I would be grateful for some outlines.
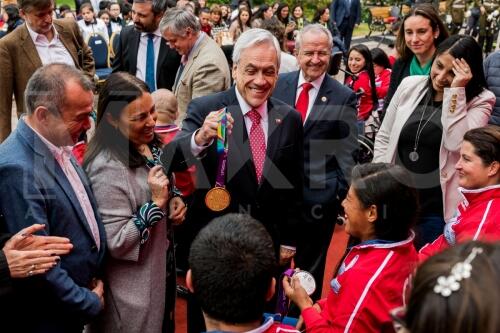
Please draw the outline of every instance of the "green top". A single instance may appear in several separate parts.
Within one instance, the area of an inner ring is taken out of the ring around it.
[[[421,66],[416,57],[417,56],[413,56],[410,66],[410,74],[411,76],[416,75],[429,75],[432,64],[432,61],[430,61],[423,67],[421,67]]]

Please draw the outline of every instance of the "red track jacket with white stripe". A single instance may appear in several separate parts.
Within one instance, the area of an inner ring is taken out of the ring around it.
[[[417,262],[417,253],[413,247],[413,235],[406,240],[394,243],[361,244],[352,248],[347,255],[341,265],[336,278],[331,281],[331,290],[327,298],[318,302],[322,310],[320,314],[313,307],[302,310],[307,333],[319,333],[358,332],[367,333],[394,332],[392,322],[389,311],[404,304],[404,297],[403,293]]]
[[[433,255],[447,248],[456,244],[471,240],[496,241],[500,241],[500,185],[496,185],[474,190],[459,189],[463,197],[463,201],[458,205],[458,216],[446,224],[443,235],[439,237],[432,243],[428,244],[419,251],[419,259],[421,262]]]

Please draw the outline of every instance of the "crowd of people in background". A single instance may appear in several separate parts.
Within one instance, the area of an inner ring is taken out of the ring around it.
[[[252,5],[251,0],[236,0],[226,4],[202,0],[75,0],[75,6],[58,5],[52,0],[3,1],[0,24],[0,310],[5,325],[21,332],[175,332],[176,294],[187,298],[187,332],[423,332],[495,332],[499,331],[500,222],[500,68],[498,0],[480,1],[448,0],[443,13],[437,1],[409,1],[406,12],[387,25],[394,37],[391,54],[352,37],[361,24],[365,3],[359,0],[338,0],[310,11],[304,4],[281,2]],[[321,288],[335,226],[341,224],[349,240],[325,294]],[[176,277],[184,277],[185,288]]]

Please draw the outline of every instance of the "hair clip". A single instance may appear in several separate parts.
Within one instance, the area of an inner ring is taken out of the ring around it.
[[[449,276],[440,276],[437,278],[437,282],[433,289],[434,293],[439,294],[444,297],[448,297],[454,292],[460,290],[460,281],[464,279],[470,278],[472,269],[471,263],[475,258],[478,254],[483,252],[483,249],[478,247],[474,247],[471,252],[468,256],[463,262],[459,262],[454,265]]]

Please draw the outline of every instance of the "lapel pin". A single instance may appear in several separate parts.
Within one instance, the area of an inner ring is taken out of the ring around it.
[[[276,125],[280,125],[282,121],[282,120],[278,118],[279,119],[275,119]]]
[[[322,98],[321,96],[321,101],[324,102],[328,101],[327,100],[327,99],[324,95]]]

